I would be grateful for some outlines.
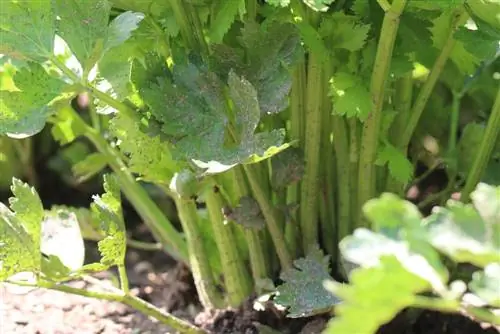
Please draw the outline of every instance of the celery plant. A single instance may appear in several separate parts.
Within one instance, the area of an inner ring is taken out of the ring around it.
[[[358,228],[373,228],[363,209],[374,198],[387,190],[402,195],[413,179],[413,166],[423,159],[431,165],[444,163],[451,182],[436,198],[445,201],[453,191],[461,190],[464,201],[479,182],[491,176],[491,165],[498,153],[499,104],[498,83],[492,74],[497,69],[499,19],[490,13],[499,10],[494,0],[469,1],[357,0],[348,1],[250,0],[165,1],[111,0],[65,1],[42,0],[35,3],[6,1],[1,10],[0,52],[15,70],[12,79],[16,87],[0,91],[0,134],[16,138],[32,137],[50,123],[54,139],[63,145],[72,145],[79,136],[88,139],[97,151],[85,160],[93,175],[108,165],[116,182],[165,250],[190,266],[202,304],[208,308],[235,307],[281,275],[285,282],[277,297],[292,310],[294,316],[327,311],[340,300],[328,296],[316,307],[308,302],[324,292],[321,281],[333,270],[349,279],[350,271],[337,245]],[[39,248],[16,254],[13,267],[0,267],[2,281],[24,268],[46,275],[37,285],[70,291],[38,264],[23,262],[28,254],[38,254]],[[174,227],[139,182],[152,183],[174,199],[183,230]],[[459,139],[462,100],[483,110],[489,119],[479,143],[471,141],[481,125],[464,126],[464,136]],[[24,238],[36,238],[22,214],[2,210],[4,239],[18,232]],[[94,219],[104,225],[103,259],[115,256],[106,245],[121,225],[122,216],[95,211]],[[174,319],[151,310],[129,295],[123,263],[115,259],[93,269],[117,264],[122,278],[122,300],[162,319]],[[91,97],[90,115],[79,115],[70,106],[70,101],[83,92]],[[431,136],[441,148],[430,155],[423,142]],[[389,261],[383,263],[411,281],[403,270]],[[301,299],[293,295],[298,281],[304,283]],[[1,248],[0,262],[11,255]],[[478,144],[477,154],[470,154],[472,143]],[[89,163],[97,156],[106,164]],[[78,269],[67,271],[65,278],[72,276]],[[442,91],[455,96],[449,100]],[[117,245],[124,248],[123,237]]]

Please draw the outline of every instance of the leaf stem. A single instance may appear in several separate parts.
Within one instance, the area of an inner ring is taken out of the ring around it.
[[[217,291],[209,261],[207,256],[208,254],[205,248],[203,238],[200,232],[199,221],[196,204],[193,199],[188,199],[182,198],[176,193],[174,197],[181,223],[186,236],[189,252],[189,261],[196,288],[199,295],[200,301],[205,308],[224,308],[224,301],[219,291]]]
[[[55,56],[51,56],[49,60],[57,66],[74,84],[82,86],[80,87],[95,97],[117,110],[125,114],[132,119],[136,120],[137,116],[134,109],[123,103],[115,99],[109,95],[97,89],[84,80],[78,77],[77,75]]]
[[[117,176],[121,187],[128,199],[148,226],[156,239],[170,251],[173,256],[184,263],[188,263],[188,254],[185,240],[154,202],[152,200],[144,189],[140,186],[127,169],[116,150],[110,146],[108,142],[98,133],[93,128],[88,128],[84,135],[95,145],[96,149],[107,157],[108,163]]]
[[[471,193],[479,182],[490,158],[500,132],[500,89],[499,87],[497,94],[490,117],[489,118],[487,125],[481,144],[477,153],[471,170],[468,176],[464,187],[461,193],[461,201],[468,201],[469,197]]]
[[[265,256],[264,249],[259,235],[259,231],[255,231],[248,228],[244,228],[245,237],[249,250],[251,268],[254,281],[257,291],[259,290],[258,283],[269,276],[269,258]],[[234,179],[236,196],[240,199],[241,197],[249,195],[250,191],[249,191],[246,178],[244,172],[243,167],[237,166],[231,170]]]
[[[304,145],[305,169],[301,185],[300,220],[301,232],[303,239],[301,244],[306,254],[317,245],[318,240],[318,219],[319,177],[320,151],[322,128],[321,120],[322,118],[323,87],[324,83],[323,66],[321,57],[312,52],[309,56],[307,75],[305,118],[305,132]]]
[[[247,269],[238,253],[237,244],[236,240],[229,225],[225,225],[224,218],[222,211],[225,204],[218,188],[214,185],[205,191],[204,196],[213,230],[214,236],[220,255],[225,284],[229,300],[230,306],[237,307],[250,295],[252,287],[251,277],[248,274]]]
[[[157,320],[183,333],[190,334],[206,334],[207,332],[179,318],[152,305],[137,297],[119,290],[113,293],[87,290],[76,288],[66,285],[61,285],[43,281],[39,281],[36,285],[23,282],[8,282],[19,286],[38,287],[81,296],[103,300],[118,302],[125,304],[137,310],[142,313],[152,317]]]
[[[403,147],[399,144],[410,115],[413,95],[413,81],[412,72],[408,72],[395,83],[395,92],[394,103],[397,113],[396,117],[390,128],[390,140],[394,146],[399,148],[405,156],[407,153],[407,146]],[[405,188],[405,186],[392,175],[388,173],[384,192],[385,191],[396,193],[402,196]]]
[[[467,16],[464,6],[461,6],[454,14],[450,27],[447,39],[441,51],[432,68],[426,81],[420,90],[412,109],[411,110],[409,119],[400,141],[401,145],[400,147],[406,149],[408,146],[422,114],[435,86],[446,64],[455,45],[456,41],[453,36],[457,27],[464,22]]]
[[[372,101],[372,109],[364,123],[360,149],[360,156],[358,182],[358,210],[357,225],[361,226],[365,223],[363,219],[361,207],[368,200],[374,197],[376,193],[375,185],[376,179],[375,166],[375,162],[379,141],[379,136],[385,92],[386,84],[392,56],[393,49],[399,26],[400,17],[406,5],[407,0],[394,0],[389,8],[385,13],[381,31],[372,75],[370,92]]]
[[[266,221],[267,226],[276,250],[282,269],[287,270],[292,268],[292,259],[284,238],[283,232],[280,228],[278,212],[272,203],[266,191],[264,190],[259,182],[260,177],[254,167],[259,167],[254,165],[243,165],[246,174],[253,194],[259,205]]]
[[[123,264],[117,266],[118,270],[119,277],[121,286],[121,290],[125,293],[129,293],[129,285],[128,278],[125,265]]]
[[[192,4],[184,0],[169,0],[171,6],[173,11],[183,39],[187,45],[186,45],[189,49],[198,51],[201,55],[205,56],[208,55],[208,47],[205,40],[197,12]]]
[[[290,140],[297,140],[298,146],[302,148],[304,144],[304,117],[303,113],[305,108],[305,93],[304,95],[306,84],[306,69],[305,62],[302,62],[297,65],[293,71],[292,82],[292,86],[290,96],[290,129],[289,127]],[[297,240],[299,226],[297,217],[298,218],[300,214],[300,208],[292,214],[292,221],[291,221],[285,225],[285,237],[292,255],[295,256],[302,250]],[[287,204],[298,204],[300,201],[300,191],[301,181],[291,184],[287,189]]]
[[[344,118],[337,115],[333,116],[333,142],[336,155],[338,188],[338,215],[337,220],[338,224],[337,231],[337,239],[340,241],[349,234],[352,228],[352,224],[350,196],[351,191],[350,180],[351,176],[349,158],[349,149],[347,129]],[[351,208],[354,210],[357,208]]]
[[[486,309],[471,306],[467,306],[461,305],[460,301],[454,300],[445,300],[436,298],[432,298],[421,296],[415,296],[411,306],[417,308],[433,310],[448,313],[460,313],[464,312],[477,319],[477,320],[486,322],[497,326],[500,325],[500,316],[494,314]]]

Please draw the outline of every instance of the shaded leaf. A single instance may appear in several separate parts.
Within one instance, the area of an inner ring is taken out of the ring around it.
[[[352,52],[357,51],[363,48],[368,37],[371,26],[367,24],[363,24],[358,18],[357,16],[347,15],[338,11],[337,13],[332,14],[332,19],[323,21],[319,29],[319,31],[323,38],[327,47],[331,50],[336,49],[344,49]]]
[[[240,45],[233,47],[218,45],[213,46],[212,64],[218,74],[225,80],[232,69],[238,75],[243,77],[251,83],[257,91],[257,95],[261,112],[267,114],[277,113],[285,109],[288,105],[287,96],[290,91],[292,80],[288,68],[303,56],[298,32],[292,24],[273,22],[266,22],[260,25],[255,23],[247,22],[241,31],[241,36],[238,40]]]
[[[295,268],[284,272],[280,276],[284,283],[278,287],[275,302],[288,308],[288,317],[294,318],[311,316],[317,314],[329,312],[332,308],[340,302],[338,298],[327,292],[323,285],[323,281],[332,279],[329,273],[329,256],[325,256],[318,247],[309,253],[305,258],[301,258],[294,261]]]
[[[363,121],[368,115],[371,109],[371,97],[368,89],[363,82],[362,79],[346,72],[337,72],[330,81],[330,94],[332,97],[333,107],[334,113],[340,115],[348,117],[357,117]]]
[[[79,182],[82,182],[89,179],[97,174],[103,170],[107,166],[108,162],[108,158],[104,154],[100,153],[93,153],[85,157],[85,159],[72,166],[72,170],[75,175],[78,178]]]
[[[305,165],[302,150],[292,147],[274,156],[271,161],[272,165],[272,172],[271,181],[273,189],[282,189],[295,182],[299,181],[303,176]]]
[[[215,15],[214,21],[211,23],[210,28],[209,35],[211,42],[216,43],[221,43],[224,36],[230,28],[236,18],[241,6],[245,6],[245,1],[241,0],[225,1],[224,0],[219,2],[219,5],[214,9]]]
[[[234,208],[225,210],[225,215],[228,220],[232,220],[238,224],[250,229],[255,229],[260,230],[265,227],[265,220],[258,203],[253,197],[248,196],[244,196],[240,198],[238,206]]]

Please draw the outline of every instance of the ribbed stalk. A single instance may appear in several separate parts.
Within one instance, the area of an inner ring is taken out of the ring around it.
[[[450,26],[447,39],[443,47],[430,72],[426,81],[420,90],[412,109],[405,129],[400,139],[401,147],[406,149],[410,141],[417,126],[421,116],[436,84],[444,68],[455,45],[454,33],[459,26],[464,23],[468,16],[464,7],[462,5],[455,13],[452,18],[454,18],[450,24]]]
[[[302,148],[304,144],[304,121],[305,99],[304,95],[306,84],[306,78],[305,63],[303,62],[297,65],[293,72],[293,79],[290,98],[290,140],[297,140],[297,146]],[[298,219],[300,211],[300,208],[292,215],[291,220],[285,227],[285,237],[291,253],[294,257],[301,253],[301,248],[298,239],[299,230]],[[298,182],[291,185],[287,188],[287,204],[298,204],[300,201],[300,188],[301,182]]]
[[[186,235],[189,253],[189,261],[195,285],[202,305],[206,308],[224,308],[224,302],[220,293],[216,288],[212,273],[208,259],[202,236],[198,227],[198,220],[199,218],[195,202],[191,199],[186,199],[176,196],[175,200],[180,220],[184,231]]]
[[[476,156],[471,170],[467,178],[466,183],[461,193],[461,201],[468,201],[471,193],[477,185],[481,178],[488,163],[500,133],[500,90],[499,88],[493,107],[482,141]]]
[[[305,137],[304,144],[305,170],[301,185],[300,220],[301,232],[303,240],[302,244],[303,248],[306,253],[312,248],[317,245],[318,229],[319,169],[320,158],[321,132],[322,126],[321,121],[322,117],[323,87],[324,81],[322,61],[320,55],[310,54],[309,57],[307,77],[305,120]]]
[[[282,269],[287,270],[292,267],[292,259],[284,238],[284,234],[280,228],[279,219],[279,213],[272,203],[269,194],[264,190],[259,182],[259,172],[255,170],[256,165],[243,165],[245,171],[253,194],[259,205],[266,221],[266,224],[276,250]]]
[[[259,283],[260,282],[269,277],[269,259],[264,251],[262,240],[262,232],[252,230],[248,228],[244,228],[245,237],[249,250],[251,270],[256,289],[256,290],[260,292]],[[231,171],[233,174],[233,178],[235,182],[235,192],[238,199],[249,194],[250,193],[244,173],[241,166],[237,166]]]
[[[340,241],[349,234],[352,228],[350,193],[351,193],[350,178],[351,178],[349,156],[349,148],[347,126],[343,118],[339,116],[333,116],[332,122],[334,147],[336,155],[337,173],[337,189],[338,207],[337,228],[338,240]]]
[[[413,94],[413,81],[412,72],[407,73],[395,83],[395,93],[394,102],[397,112],[397,114],[393,124],[390,129],[390,139],[393,145],[400,148],[401,152],[405,155],[407,154],[407,149],[406,145],[401,146],[401,141],[400,139],[411,115],[411,109]],[[405,185],[401,183],[389,174],[387,180],[384,191],[396,193],[402,196],[404,191]]]
[[[370,90],[372,105],[371,111],[364,123],[360,151],[359,171],[358,180],[358,201],[357,216],[358,226],[363,225],[362,212],[361,208],[364,203],[375,196],[375,185],[376,181],[375,164],[379,141],[379,135],[383,109],[386,83],[391,62],[393,49],[399,26],[400,17],[406,5],[407,0],[394,0],[391,6],[385,13],[379,40],[372,76]]]
[[[177,23],[180,28],[181,35],[184,41],[191,50],[197,51],[203,56],[208,56],[208,47],[205,40],[198,15],[193,5],[189,1],[179,0],[169,0],[171,6]]]
[[[214,236],[220,255],[225,285],[229,301],[229,305],[233,307],[238,307],[250,295],[252,288],[251,278],[241,258],[238,253],[237,243],[230,225],[226,225],[222,210],[225,205],[218,188],[215,186],[205,191],[204,196],[213,230]]]

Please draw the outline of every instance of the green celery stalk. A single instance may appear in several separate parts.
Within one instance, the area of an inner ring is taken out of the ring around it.
[[[468,176],[464,187],[461,193],[461,201],[468,201],[470,195],[480,180],[483,174],[499,136],[500,130],[500,88],[499,88],[490,117],[489,118],[483,139],[477,153],[471,170]]]
[[[307,96],[305,112],[305,138],[304,142],[305,170],[301,186],[300,219],[302,238],[303,236],[302,245],[306,253],[317,244],[318,230],[319,168],[320,158],[322,106],[323,96],[324,91],[323,86],[324,77],[323,72],[324,69],[321,55],[310,54],[309,58],[307,78]]]
[[[224,308],[224,302],[220,292],[216,288],[203,240],[198,227],[198,222],[199,218],[195,201],[192,199],[185,199],[175,194],[174,197],[178,211],[179,217],[186,236],[189,253],[189,261],[196,288],[202,305],[206,308]]]
[[[372,109],[368,117],[364,123],[360,149],[359,171],[358,180],[358,189],[357,225],[362,226],[366,223],[362,218],[362,212],[361,208],[369,199],[373,198],[376,194],[375,184],[376,180],[375,169],[375,163],[379,140],[379,134],[382,116],[382,111],[384,103],[385,90],[395,41],[399,25],[400,16],[406,6],[407,0],[394,0],[385,13],[372,74],[370,91],[372,102]]]
[[[224,280],[228,296],[230,306],[237,307],[250,295],[252,288],[251,276],[249,275],[242,259],[238,252],[237,243],[230,225],[225,225],[223,213],[224,201],[217,186],[214,185],[204,192],[204,196],[213,229],[215,240],[219,250],[222,266],[224,276]]]

